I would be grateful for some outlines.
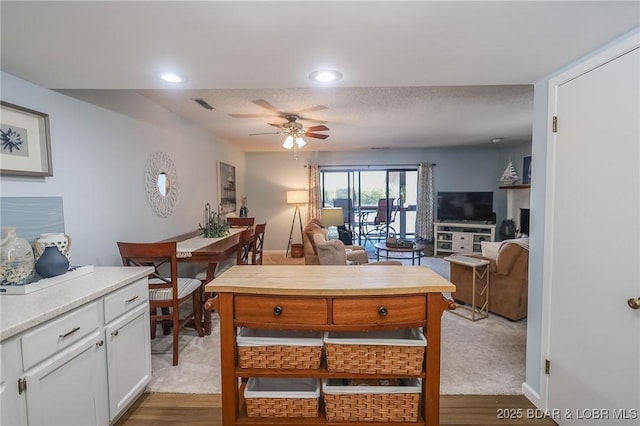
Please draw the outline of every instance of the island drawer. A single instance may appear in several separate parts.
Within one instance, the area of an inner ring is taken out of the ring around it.
[[[98,302],[94,302],[66,314],[58,318],[36,328],[32,331],[24,334],[22,338],[22,346],[23,366],[25,370],[48,358],[57,352],[67,347],[83,338],[98,328],[100,325]]]
[[[309,324],[320,325],[327,324],[327,300],[324,298],[307,298],[280,296],[270,296],[236,295],[234,299],[235,315],[235,319],[240,322],[274,324]]]
[[[333,324],[342,325],[402,323],[424,321],[426,318],[426,297],[423,295],[409,295],[405,296],[388,296],[361,298],[338,298],[333,300]]]

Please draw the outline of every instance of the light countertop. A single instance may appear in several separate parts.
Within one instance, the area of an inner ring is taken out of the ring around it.
[[[368,264],[369,265],[260,265],[234,266],[206,285],[206,291],[211,292],[255,293],[260,294],[324,296],[409,294],[439,292],[455,292],[455,285],[425,266],[396,266]]]
[[[96,299],[148,275],[153,269],[149,267],[94,267],[93,272],[86,274],[38,291],[23,295],[0,295],[0,341],[8,338],[37,325]]]

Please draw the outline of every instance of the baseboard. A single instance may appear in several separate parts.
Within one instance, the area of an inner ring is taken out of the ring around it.
[[[541,400],[538,392],[537,392],[530,386],[525,382],[522,383],[522,389],[523,395],[539,409],[544,409],[544,405]]]

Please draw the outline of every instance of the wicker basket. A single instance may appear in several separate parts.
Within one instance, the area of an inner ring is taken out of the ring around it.
[[[323,398],[327,421],[332,422],[416,422],[421,402],[421,388],[419,379],[403,380],[403,386],[347,386],[341,385],[341,380],[323,381]]]
[[[250,378],[245,389],[245,402],[248,417],[277,417],[298,418],[317,417],[319,408],[320,385],[317,379],[291,379],[269,378]]]
[[[291,332],[275,330],[263,330],[242,328],[239,333],[237,340],[238,348],[238,363],[240,368],[294,369],[319,369],[323,344],[321,333],[305,332]]]
[[[392,375],[397,374],[418,375],[422,373],[426,340],[418,328],[409,330],[403,330],[362,333],[331,333],[325,334],[325,348],[328,371],[344,373],[382,374]]]

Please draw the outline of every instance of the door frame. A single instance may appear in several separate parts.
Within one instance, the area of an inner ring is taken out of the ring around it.
[[[546,171],[543,251],[542,274],[542,306],[541,323],[540,380],[540,392],[538,401],[545,410],[549,408],[548,393],[549,377],[545,372],[545,362],[551,357],[550,348],[552,273],[551,269],[553,257],[553,236],[552,232],[554,220],[553,213],[553,204],[556,179],[554,166],[556,161],[555,153],[556,137],[551,124],[553,117],[557,115],[557,94],[560,86],[628,53],[640,47],[640,30],[636,29],[630,33],[575,65],[550,79],[548,83],[548,99],[547,116],[548,122],[546,138]]]

